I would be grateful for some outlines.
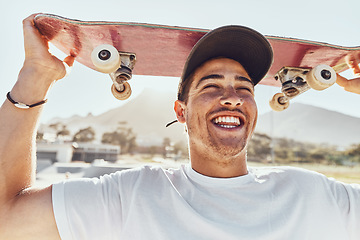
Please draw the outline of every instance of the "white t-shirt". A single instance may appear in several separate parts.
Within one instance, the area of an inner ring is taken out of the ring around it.
[[[53,206],[58,229],[63,240],[71,239],[75,240],[136,239],[182,239],[210,240],[229,239],[253,239],[269,240],[290,239],[339,240],[360,239],[360,186],[340,183],[314,172],[288,167],[264,168],[250,168],[247,175],[234,178],[212,178],[199,174],[187,165],[179,169],[164,170],[157,167],[144,167],[119,172],[96,179],[85,179],[68,181],[53,185]]]

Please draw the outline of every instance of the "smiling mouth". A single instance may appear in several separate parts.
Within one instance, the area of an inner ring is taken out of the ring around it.
[[[241,126],[241,121],[239,117],[231,116],[221,116],[214,118],[212,121],[214,124],[220,127],[225,128],[231,129],[236,128]]]

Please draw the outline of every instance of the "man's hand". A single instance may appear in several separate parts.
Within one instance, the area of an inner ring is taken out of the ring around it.
[[[355,93],[360,94],[360,68],[357,62],[358,61],[352,61],[347,63],[352,70],[355,77],[355,78],[349,80],[344,77],[343,77],[338,74],[337,75],[337,84],[344,88],[347,91]]]
[[[23,70],[27,72],[29,69],[35,73],[41,73],[41,78],[45,78],[51,82],[63,78],[66,74],[66,69],[64,66],[63,62],[56,57],[50,54],[47,39],[41,35],[34,25],[34,18],[37,14],[34,14],[23,20],[24,41],[25,53],[25,60]],[[72,66],[74,61],[74,56],[68,56],[64,61],[68,66]]]
[[[25,51],[25,59],[24,64],[19,74],[18,79],[14,87],[11,91],[12,98],[18,102],[21,102],[29,105],[40,101],[46,98],[48,91],[54,82],[62,78],[67,74],[65,65],[72,66],[74,61],[74,56],[67,56],[63,62],[49,52],[48,41],[45,37],[40,34],[34,23],[35,14],[34,14],[23,20],[24,45]]]

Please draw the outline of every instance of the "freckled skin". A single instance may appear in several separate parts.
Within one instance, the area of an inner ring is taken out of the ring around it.
[[[178,114],[179,121],[186,124],[189,138],[189,146],[191,162],[193,169],[205,175],[217,177],[230,177],[243,175],[247,173],[246,160],[246,147],[250,139],[255,127],[257,119],[257,107],[254,98],[254,91],[253,84],[247,79],[251,79],[241,64],[233,60],[224,58],[218,58],[206,62],[195,71],[193,81],[190,86],[189,95],[187,103],[179,101],[175,102],[175,109]],[[241,118],[241,126],[230,129],[222,127],[214,123],[213,119],[220,116],[233,116]]]

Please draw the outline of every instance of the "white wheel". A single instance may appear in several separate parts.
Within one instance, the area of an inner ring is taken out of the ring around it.
[[[288,102],[290,101],[285,101],[285,95],[282,93],[276,93],[273,97],[269,102],[270,107],[275,111],[279,112],[284,110],[288,108],[290,103]]]
[[[114,46],[106,44],[102,45],[100,45],[93,49],[92,53],[91,54],[91,58],[92,62],[98,71],[105,73],[111,73],[116,71],[120,66],[121,61],[120,56],[118,51]]]
[[[334,69],[327,65],[319,65],[315,67],[307,74],[307,76],[306,81],[311,88],[317,90],[323,90],[331,86],[336,82],[336,77],[337,79],[336,73]]]
[[[124,100],[128,99],[131,95],[132,91],[129,83],[128,82],[124,82],[123,84],[123,88],[125,88],[121,91],[118,91],[113,83],[111,90],[112,93],[115,98],[119,100]]]

